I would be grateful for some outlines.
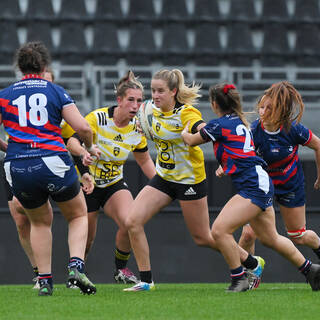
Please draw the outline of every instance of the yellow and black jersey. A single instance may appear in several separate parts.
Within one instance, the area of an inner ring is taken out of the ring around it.
[[[203,152],[198,146],[192,147],[185,145],[181,136],[181,132],[188,122],[190,131],[203,121],[200,111],[190,105],[177,105],[174,109],[168,112],[163,112],[157,107],[153,106],[153,117],[152,128],[154,140],[156,146],[157,152],[156,168],[157,174],[165,180],[183,184],[198,184],[206,178]]]
[[[63,119],[60,125],[61,129],[61,135],[65,142],[66,143],[67,141],[75,132],[71,126],[64,120]]]
[[[136,117],[131,120],[127,126],[120,128],[115,125],[113,118],[114,111],[116,106],[111,107],[106,107],[95,110],[85,117],[89,124],[93,132],[93,143],[97,145],[102,152],[99,160],[98,160],[89,166],[90,173],[94,178],[96,186],[103,188],[111,185],[123,178],[123,166],[129,155],[130,151],[137,152],[143,152],[147,151],[147,142],[145,137],[137,131],[136,123],[137,119]]]

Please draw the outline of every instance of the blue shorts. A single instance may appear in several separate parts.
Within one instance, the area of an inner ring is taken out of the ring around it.
[[[30,209],[37,208],[44,204],[50,196],[55,201],[60,202],[69,200],[75,197],[80,192],[80,185],[76,171],[69,155],[66,153],[48,157],[33,158],[12,160],[4,163],[4,165],[7,179],[12,188],[13,193],[25,208]]]
[[[237,190],[239,195],[247,199],[250,199],[252,203],[264,210],[269,207],[273,205],[273,201],[274,189],[272,181],[267,173],[259,164],[255,166],[247,169],[236,175],[236,177],[232,177],[233,182]]]
[[[305,193],[304,184],[300,184],[302,185],[297,186],[297,188],[293,190],[288,190],[288,191],[284,193],[282,189],[280,194],[278,191],[276,187],[275,189],[275,198],[277,202],[281,205],[285,207],[290,208],[300,207],[305,205]]]

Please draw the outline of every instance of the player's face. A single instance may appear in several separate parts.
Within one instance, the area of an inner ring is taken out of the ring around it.
[[[258,112],[259,112],[259,116],[261,119],[266,118],[271,111],[270,99],[266,97],[264,97],[261,104],[260,105]]]
[[[166,82],[166,81],[158,79],[153,79],[151,82],[152,99],[157,107],[165,111],[167,111],[173,109],[175,105],[175,96],[177,91],[176,89],[170,90]]]
[[[123,97],[119,97],[117,98],[118,104],[119,107],[126,111],[128,115],[131,119],[135,116],[138,111],[143,100],[142,90],[138,89],[128,89]]]

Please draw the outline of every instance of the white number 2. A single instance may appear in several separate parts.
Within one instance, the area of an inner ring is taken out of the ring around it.
[[[32,124],[36,126],[41,126],[45,125],[48,121],[48,112],[46,108],[47,103],[47,99],[46,95],[39,93],[30,96],[28,100],[28,104],[30,107],[29,115],[29,119]],[[21,95],[11,103],[18,106],[19,124],[22,127],[26,127],[27,125],[26,97],[25,95]]]
[[[243,149],[244,152],[246,153],[254,150],[254,148],[255,147],[251,146],[251,137],[250,132],[247,127],[242,124],[241,124],[236,127],[236,132],[238,136],[245,134],[245,141]]]

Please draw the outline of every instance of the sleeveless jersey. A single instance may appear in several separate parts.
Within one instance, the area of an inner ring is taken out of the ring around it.
[[[6,157],[6,161],[19,158],[44,157],[67,152],[61,136],[60,124],[62,119],[62,109],[74,102],[65,91],[62,87],[41,78],[35,75],[28,75],[21,80],[17,82],[0,92],[0,110],[4,127],[9,137]]]
[[[136,117],[131,120],[127,126],[120,128],[115,125],[113,118],[114,111],[116,106],[112,107],[106,107],[98,109],[90,113],[85,117],[89,124],[93,132],[93,143],[97,145],[102,152],[99,160],[95,161],[92,165],[89,166],[90,174],[94,177],[95,185],[101,188],[109,186],[115,183],[123,178],[123,166],[129,155],[130,151],[139,152],[147,152],[147,142],[145,137],[137,131],[136,123],[137,119]]]
[[[198,184],[206,178],[204,163],[204,158],[202,150],[197,146],[194,147],[186,146],[183,141],[181,135],[182,130],[190,120],[189,128],[202,122],[202,116],[199,110],[189,105],[181,105],[176,107],[171,111],[167,112],[163,112],[158,108],[154,106],[153,109],[152,130],[153,136],[157,151],[156,168],[157,174],[164,179],[168,181],[184,184]]]
[[[299,144],[303,145],[307,145],[310,141],[312,137],[312,132],[301,124],[293,122],[289,131],[287,132],[282,128],[281,128],[275,132],[269,132],[265,129],[260,121],[258,119],[251,124],[254,142],[256,148],[257,154],[261,156],[267,163],[267,171],[275,187],[275,193],[277,194],[286,193],[291,190],[295,189],[299,186],[303,185],[304,181],[303,171],[298,156],[298,150]]]

